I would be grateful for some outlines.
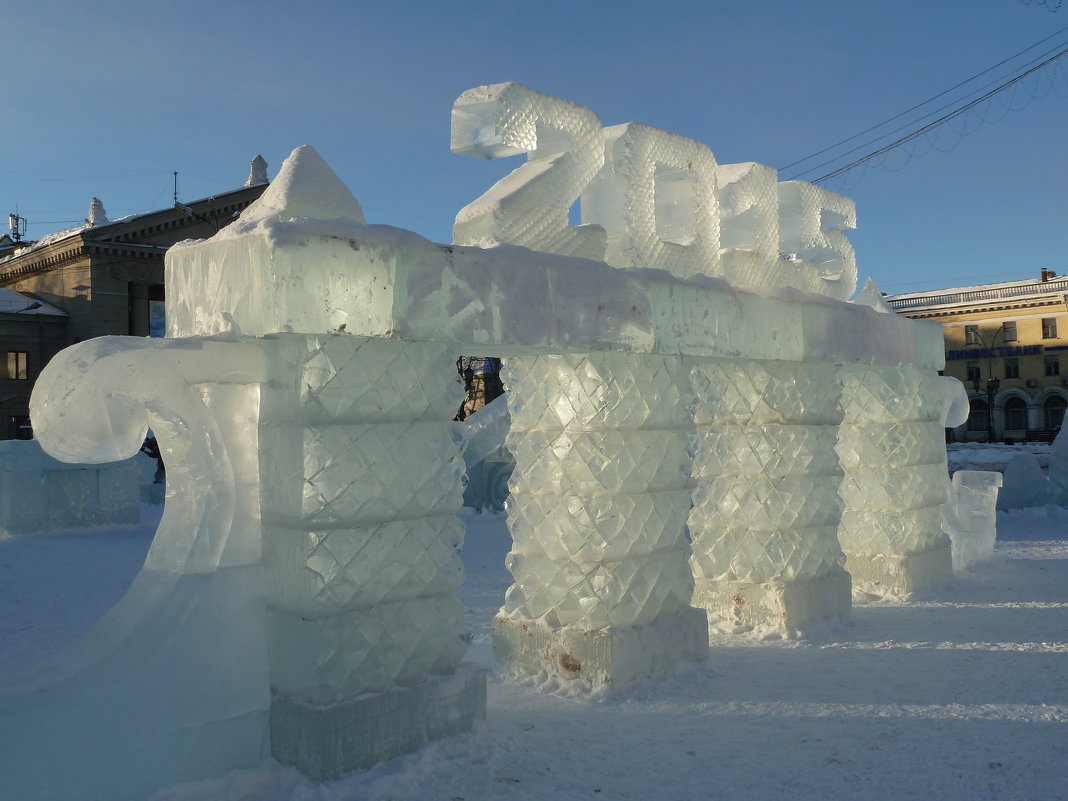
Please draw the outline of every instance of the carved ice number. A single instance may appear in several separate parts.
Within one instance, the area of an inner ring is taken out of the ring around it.
[[[855,204],[851,199],[810,183],[799,181],[779,182],[779,208],[780,250],[785,254],[795,254],[798,260],[783,263],[785,269],[796,266],[808,273],[801,281],[791,277],[784,279],[788,284],[844,301],[853,295],[858,275],[854,249],[842,231],[856,228]]]
[[[697,141],[635,122],[605,128],[605,165],[582,194],[583,221],[602,225],[608,232],[606,262],[619,267],[639,266],[665,269],[680,277],[719,274],[719,213],[716,186],[716,161],[710,149]]]
[[[459,212],[454,227],[455,244],[478,245],[492,239],[541,251],[606,261],[613,266],[662,268],[678,276],[725,275],[732,283],[753,286],[787,285],[842,300],[853,296],[858,273],[854,250],[843,232],[856,227],[855,205],[849,198],[801,180],[777,183],[774,169],[756,164],[718,165],[709,147],[691,139],[633,122],[604,129],[593,110],[512,82],[470,89],[453,104],[451,149],[456,153],[490,159],[527,153],[529,160]],[[583,226],[568,225],[568,209],[581,196]]]
[[[535,91],[518,83],[505,83],[468,90],[456,100],[452,113],[451,150],[456,153],[490,159],[527,153],[529,161],[501,180],[457,214],[453,234],[456,245],[477,245],[488,238],[545,252],[604,260],[605,232],[596,226],[571,227],[568,223],[568,210],[605,161],[601,121],[591,109]]]

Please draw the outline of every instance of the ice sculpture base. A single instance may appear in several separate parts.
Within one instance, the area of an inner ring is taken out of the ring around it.
[[[854,592],[858,595],[895,596],[907,596],[920,589],[937,586],[948,582],[952,575],[952,561],[951,548],[947,546],[907,555],[847,555],[846,570],[852,575]]]
[[[470,731],[486,718],[486,675],[483,668],[463,662],[452,675],[431,677],[424,683],[361,696],[328,706],[314,706],[281,694],[273,694],[270,712],[271,755],[283,764],[292,766],[311,779],[322,782],[364,769],[396,756],[414,751],[428,743]]]
[[[546,673],[564,679],[582,679],[598,685],[626,683],[666,673],[680,660],[699,661],[707,658],[708,648],[707,618],[704,610],[690,607],[672,616],[641,625],[588,630],[575,626],[553,627],[528,619],[499,615],[493,620],[493,648],[497,662],[530,674]]]
[[[791,582],[771,581],[760,583],[725,580],[696,580],[693,604],[705,608],[711,627],[724,622],[749,629],[772,628],[787,633],[794,632],[809,620],[850,614],[851,606],[851,582],[849,573],[841,571],[819,578]]]

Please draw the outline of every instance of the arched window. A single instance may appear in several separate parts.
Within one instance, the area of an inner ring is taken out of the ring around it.
[[[1062,423],[1068,403],[1063,397],[1055,395],[1047,399],[1044,405],[1044,416],[1045,428],[1051,430],[1060,427]]]
[[[1018,397],[1010,397],[1005,403],[1004,407],[1005,423],[1005,429],[1010,430],[1026,430],[1028,427],[1028,420],[1027,405],[1025,401]]]
[[[970,432],[988,432],[988,427],[987,407],[985,401],[978,398],[973,398],[970,403],[970,410],[967,422],[967,430]]]

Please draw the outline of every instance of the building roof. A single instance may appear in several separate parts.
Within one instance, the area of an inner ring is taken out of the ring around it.
[[[102,224],[81,226],[49,234],[7,256],[0,258],[0,287],[13,285],[30,276],[50,271],[87,255],[106,254],[133,259],[161,259],[174,241],[211,235],[211,226],[217,231],[230,223],[239,212],[261,195],[267,185],[258,185],[244,187],[169,208],[128,216]]]
[[[1068,293],[1068,277],[1047,276],[1047,280],[1027,279],[949,288],[887,296],[885,301],[896,312],[913,316],[937,316],[957,312],[1065,304]]]
[[[68,316],[67,312],[49,304],[31,297],[25,294],[6,288],[0,288],[0,314],[10,314],[15,313],[28,315]]]

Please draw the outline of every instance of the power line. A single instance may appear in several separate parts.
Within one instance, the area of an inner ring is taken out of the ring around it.
[[[842,153],[792,176],[792,178],[801,178],[864,148],[874,144],[896,133],[907,130],[916,125],[942,111],[954,108],[956,104],[991,87],[1007,88],[1007,84],[998,84],[1005,76],[994,81],[989,82],[952,102],[943,105],[931,111],[921,115],[913,120],[886,133],[878,135]],[[1030,65],[1054,52],[1058,48],[1054,48],[1026,63]],[[1014,79],[1025,77],[1028,73],[1012,75]],[[987,121],[985,117],[980,121],[980,125]],[[960,138],[968,134],[958,132]],[[1051,85],[1056,88],[1055,81],[1051,81]],[[1045,65],[1040,63],[1038,69]],[[1063,43],[1057,47],[1064,47]],[[984,98],[979,98],[980,103]]]
[[[878,129],[942,97],[1032,50],[1049,40],[1058,36],[1068,30],[1067,26],[1007,58],[937,94],[875,125],[857,133],[810,155],[797,160],[779,169],[783,171],[828,152],[840,146]]]
[[[961,107],[906,135],[866,155],[811,181],[815,183],[831,179],[906,143],[959,116],[984,101],[1015,84],[1032,74],[1068,54],[1067,47],[1039,64],[1009,80]]]

